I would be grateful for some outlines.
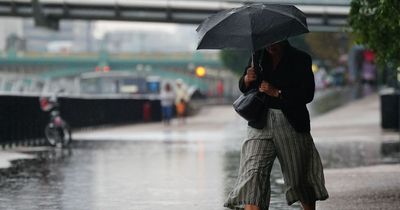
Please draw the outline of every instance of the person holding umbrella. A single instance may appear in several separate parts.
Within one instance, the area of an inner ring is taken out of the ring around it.
[[[248,122],[247,136],[242,145],[239,173],[236,183],[223,206],[233,209],[258,210],[265,210],[269,208],[271,190],[270,185],[270,174],[274,160],[278,158],[282,168],[286,189],[286,198],[289,206],[299,200],[305,210],[315,209],[315,201],[329,198],[325,185],[322,163],[310,133],[310,119],[306,104],[313,100],[315,88],[314,78],[311,67],[312,61],[310,55],[291,46],[286,38],[308,32],[304,14],[294,6],[270,4],[253,4],[221,12],[207,19],[199,26],[198,31],[201,37],[198,48],[215,49],[227,48],[250,49],[253,53],[248,66],[239,81],[239,89],[244,93],[255,89],[265,96],[265,107],[259,113],[260,118]],[[235,26],[239,24],[243,26]]]
[[[325,184],[321,161],[310,134],[310,120],[306,104],[312,101],[314,94],[314,79],[311,68],[311,58],[308,54],[292,47],[288,41],[283,41],[274,44],[263,50],[261,61],[262,73],[258,79],[254,66],[248,67],[239,81],[240,91],[245,92],[253,88],[258,88],[260,92],[266,94],[266,105],[261,117],[256,121],[249,122],[247,137],[242,146],[240,171],[237,184],[229,196],[225,206],[230,207],[244,206],[246,210],[259,209],[268,209],[270,192],[269,175],[276,156],[280,162],[286,186],[286,196],[289,206],[297,201],[301,202],[304,209],[315,209],[315,201],[328,199],[328,195]]]

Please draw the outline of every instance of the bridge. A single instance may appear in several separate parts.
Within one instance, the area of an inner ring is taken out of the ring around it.
[[[236,78],[234,74],[226,69],[217,57],[212,57],[199,53],[180,55],[158,55],[154,56],[136,55],[115,55],[111,56],[101,51],[99,55],[88,54],[86,55],[59,55],[54,58],[54,55],[42,54],[29,55],[14,57],[0,57],[0,68],[2,75],[0,79],[0,92],[29,93],[51,92],[53,90],[45,90],[47,85],[50,89],[53,83],[63,87],[70,94],[79,94],[76,89],[75,83],[83,74],[92,72],[107,75],[116,72],[124,73],[129,73],[144,77],[153,76],[159,77],[166,80],[176,80],[178,77],[190,86],[194,86],[203,92],[208,94],[215,95],[216,88],[218,81],[223,82],[228,92],[236,88]],[[195,69],[200,66],[204,67],[207,72],[203,78],[196,77]]]
[[[69,0],[0,0],[0,16],[27,17],[34,17],[36,25],[51,28],[57,30],[59,26],[59,20],[66,19],[101,20],[142,21],[194,24],[198,24],[208,16],[222,10],[240,6],[244,4],[264,2],[265,3],[272,3],[291,4],[295,5],[307,15],[309,27],[312,31],[336,31],[340,30],[346,25],[346,21],[350,8],[350,0],[283,0],[279,1],[275,0],[249,0],[245,1],[233,0],[139,0],[132,1],[126,0],[89,0],[83,1]]]

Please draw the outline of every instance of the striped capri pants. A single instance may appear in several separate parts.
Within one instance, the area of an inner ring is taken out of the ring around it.
[[[248,126],[247,136],[242,146],[239,171],[239,175],[233,190],[230,193],[224,206],[233,209],[243,209],[245,204],[256,205],[262,210],[267,210],[269,206],[271,190],[270,187],[270,173],[276,156],[280,162],[286,189],[285,192],[288,206],[298,201],[309,203],[319,200],[324,200],[328,198],[328,193],[325,187],[324,177],[322,164],[310,133],[297,133],[289,123],[281,110],[273,109],[269,109],[267,125],[262,129],[256,129]]]

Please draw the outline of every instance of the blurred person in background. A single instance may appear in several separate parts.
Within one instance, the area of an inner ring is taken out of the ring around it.
[[[372,93],[375,89],[376,83],[377,74],[376,65],[374,61],[374,55],[372,51],[366,50],[363,55],[364,59],[362,64],[361,75],[361,79],[363,86],[363,95],[368,95]]]
[[[173,108],[176,97],[175,93],[174,92],[170,83],[166,83],[161,91],[160,96],[162,109],[162,113],[163,121],[165,125],[170,125],[170,123],[173,113]]]
[[[332,75],[334,80],[334,84],[336,87],[340,87],[344,85],[345,85],[345,72],[346,70],[344,66],[340,64],[339,64],[333,69],[332,70]]]
[[[315,81],[316,89],[319,90],[325,89],[329,84],[328,85],[327,78],[328,75],[324,67],[320,67],[318,71],[314,74],[315,76]]]
[[[177,114],[181,122],[181,123],[185,123],[185,119],[187,112],[187,104],[189,100],[189,96],[187,87],[186,86],[181,79],[177,79],[179,80],[176,80],[176,84],[175,93],[176,93],[175,104]]]
[[[186,103],[183,98],[180,102],[176,104],[176,110],[177,116],[181,124],[184,124],[185,122],[185,117]]]

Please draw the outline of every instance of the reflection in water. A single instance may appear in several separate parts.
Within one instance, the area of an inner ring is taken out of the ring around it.
[[[350,167],[365,166],[370,165],[377,164],[382,162],[381,147],[381,142],[365,141],[357,141],[351,142],[347,141],[343,142],[339,141],[334,142],[317,142],[316,145],[322,157],[322,161],[325,168],[339,168]]]
[[[220,141],[179,141],[157,142],[76,142],[71,154],[55,150],[38,153],[38,159],[16,161],[12,169],[2,171],[0,191],[1,198],[0,209],[74,210],[78,209],[93,210],[124,209],[130,210],[187,209],[224,209],[222,205],[227,195],[236,180],[239,163],[239,151],[242,138],[238,133],[236,139],[231,137]],[[380,160],[379,145],[372,143],[347,142],[342,144],[325,142],[317,145],[321,154],[325,167],[342,167],[373,164]],[[301,209],[298,204],[288,208],[284,196],[284,187],[280,180],[282,176],[280,170],[278,162],[275,163],[271,176],[272,192],[271,209]]]
[[[220,141],[200,141],[152,142],[77,142],[73,147],[73,153],[64,156],[61,150],[52,150],[37,153],[39,159],[16,161],[12,169],[2,171],[0,192],[2,199],[0,203],[0,209],[69,210],[104,210],[115,209],[140,210],[179,209],[183,210],[192,209],[224,209],[222,206],[226,195],[236,178],[239,159],[239,146],[234,150],[226,150],[225,144],[240,144],[240,139],[231,139]],[[283,209],[287,206],[284,198],[282,185],[278,184],[273,180],[279,180],[281,176],[278,164],[272,172],[272,187],[273,193],[271,209]]]
[[[78,197],[86,197],[86,201],[78,198],[74,204],[76,206],[87,206],[91,208],[91,202],[87,192],[88,188],[80,183],[80,179],[88,180],[84,171],[79,170],[83,165],[78,162],[71,163],[72,154],[71,150],[63,150],[55,149],[55,150],[40,152],[37,154],[38,158],[31,160],[20,160],[14,161],[13,167],[7,170],[1,170],[2,178],[0,184],[0,192],[1,196],[0,209],[36,210],[47,209],[66,209],[70,205],[68,199],[71,195],[64,193],[78,185],[81,189],[75,192],[74,196]],[[80,176],[75,178],[71,183],[68,175],[67,170],[79,171]]]
[[[179,141],[175,143],[163,143],[157,142],[147,143],[101,142],[79,143],[74,146],[72,156],[65,158],[51,158],[48,152],[41,152],[39,160],[26,160],[18,162],[11,170],[7,170],[8,176],[1,181],[0,193],[2,198],[5,202],[0,202],[0,209],[53,209],[74,210],[79,209],[92,210],[125,209],[140,210],[173,209],[223,209],[221,201],[223,200],[222,187],[222,147],[215,143],[199,141],[195,142],[187,142]],[[29,204],[34,202],[34,208]]]

